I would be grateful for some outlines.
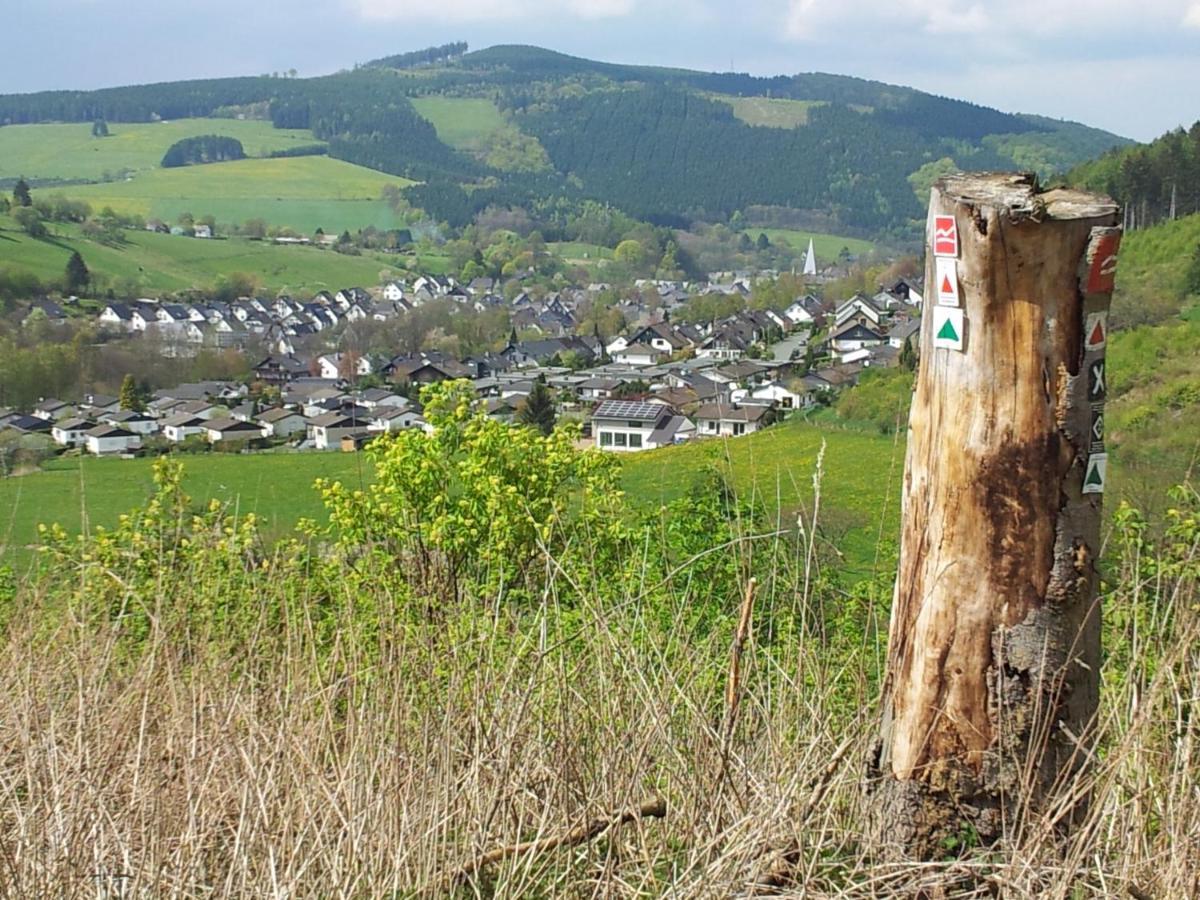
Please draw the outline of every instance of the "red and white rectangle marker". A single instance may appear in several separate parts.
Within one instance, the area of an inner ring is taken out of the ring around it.
[[[961,306],[956,260],[937,256],[935,260],[935,272],[938,304],[942,306],[957,307]]]
[[[1114,286],[1115,274],[1121,237],[1120,232],[1108,231],[1092,241],[1088,249],[1089,266],[1086,282],[1086,292],[1096,294],[1112,293]]]
[[[953,215],[936,215],[934,222],[933,251],[935,256],[941,257],[958,258],[958,238],[956,222]]]

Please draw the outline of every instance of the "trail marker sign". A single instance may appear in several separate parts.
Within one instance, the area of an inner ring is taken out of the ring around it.
[[[954,258],[958,258],[958,237],[955,217],[951,215],[937,215],[934,219],[934,227],[933,250],[935,256]]]
[[[1103,494],[1105,489],[1107,462],[1107,453],[1098,453],[1088,456],[1082,490],[1082,494]]]
[[[1091,413],[1091,424],[1088,436],[1090,450],[1094,453],[1103,452],[1105,432],[1104,411],[1101,409],[1093,409]]]
[[[1094,403],[1103,402],[1106,398],[1106,370],[1104,357],[1088,363],[1088,401]]]
[[[1084,340],[1084,346],[1085,352],[1102,351],[1106,345],[1108,327],[1107,323],[1108,311],[1102,311],[1088,314],[1085,319]]]
[[[1088,273],[1086,283],[1086,292],[1094,294],[1104,294],[1113,292],[1118,251],[1121,237],[1120,232],[1109,230],[1100,235],[1088,249]]]
[[[937,256],[935,265],[938,305],[957,307],[961,306],[956,260]]]
[[[935,306],[933,312],[933,346],[961,351],[964,349],[965,323],[963,311],[958,308]]]

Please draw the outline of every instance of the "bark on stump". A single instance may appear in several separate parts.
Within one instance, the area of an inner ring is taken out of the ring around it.
[[[1098,701],[1100,634],[1096,568],[1105,462],[1103,450],[1104,343],[1119,231],[1117,206],[1106,197],[1065,190],[1039,192],[1034,176],[988,174],[945,177],[932,189],[919,372],[912,406],[903,490],[903,520],[899,569],[892,609],[880,739],[869,779],[872,839],[885,853],[929,858],[964,839],[990,842],[1046,797],[1053,784],[1082,767]]]

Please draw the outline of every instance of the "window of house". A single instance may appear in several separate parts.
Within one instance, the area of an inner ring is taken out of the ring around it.
[[[737,436],[745,433],[746,426],[745,423],[738,422],[733,424],[733,435]]]
[[[620,432],[614,433],[615,446],[624,447],[627,445],[627,434]]]
[[[705,423],[706,430],[715,432],[717,430],[718,424],[716,421],[709,421]]]
[[[642,448],[642,436],[639,434],[629,435],[629,446],[632,448]]]
[[[642,427],[642,424],[640,422],[632,421],[627,423],[627,427],[633,429],[637,429]]]
[[[613,436],[611,432],[603,431],[599,434],[600,446],[605,447],[611,446],[613,442]]]

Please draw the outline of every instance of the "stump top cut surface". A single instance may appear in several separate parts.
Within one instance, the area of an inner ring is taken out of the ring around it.
[[[1011,219],[1019,220],[1027,218],[1065,220],[1115,216],[1119,206],[1107,196],[1062,188],[1041,192],[1034,174],[990,173],[959,173],[944,177],[936,183],[935,188],[942,196],[956,203],[972,207],[989,207],[1007,212]]]

